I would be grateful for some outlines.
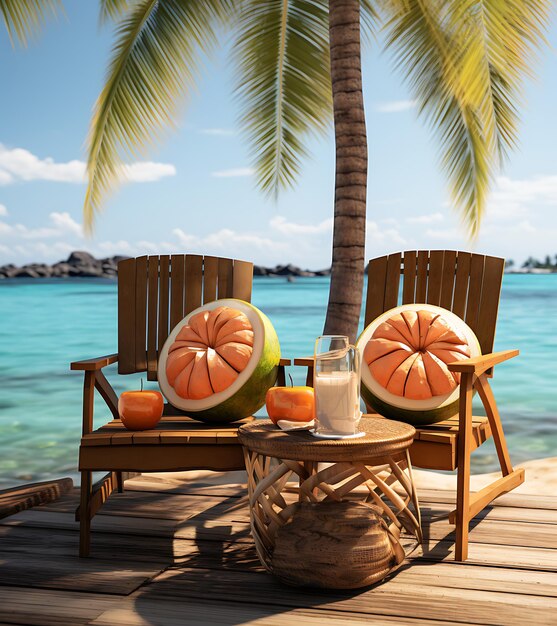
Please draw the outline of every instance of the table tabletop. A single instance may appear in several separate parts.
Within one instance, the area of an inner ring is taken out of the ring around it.
[[[359,430],[365,432],[365,436],[357,438],[332,440],[315,438],[307,430],[282,431],[269,420],[258,420],[240,427],[238,437],[241,444],[253,452],[277,458],[304,461],[338,462],[360,460],[391,456],[403,452],[411,445],[416,432],[414,427],[408,424],[380,417],[364,416],[360,421]]]

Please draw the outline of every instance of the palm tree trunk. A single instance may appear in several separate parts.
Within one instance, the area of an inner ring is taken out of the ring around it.
[[[332,274],[324,333],[348,335],[353,342],[356,338],[361,307],[363,287],[366,217],[367,161],[367,143],[362,85],[360,41],[360,0],[329,0],[329,19],[330,53],[336,150],[336,166]]]

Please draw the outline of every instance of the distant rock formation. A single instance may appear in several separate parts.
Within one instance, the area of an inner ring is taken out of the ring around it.
[[[330,275],[331,271],[330,269],[318,270],[319,271],[304,270],[291,264],[285,265],[278,265],[273,268],[269,268],[256,265],[254,267],[254,276],[281,277],[305,277],[328,276]]]
[[[76,251],[71,253],[67,260],[58,262],[52,265],[41,263],[33,263],[18,267],[12,264],[5,265],[0,267],[0,279],[25,278],[117,278],[117,262],[128,257],[122,256],[116,256],[98,259],[86,251]]]
[[[67,260],[58,262],[52,265],[41,263],[31,263],[18,267],[11,263],[0,267],[0,280],[16,278],[106,278],[115,279],[117,275],[117,265],[119,261],[128,257],[122,256],[116,256],[98,259],[86,251],[74,251],[69,256]],[[330,275],[330,269],[326,269],[317,271],[305,270],[290,264],[269,268],[257,265],[254,266],[254,276],[277,277],[307,277],[326,276]]]

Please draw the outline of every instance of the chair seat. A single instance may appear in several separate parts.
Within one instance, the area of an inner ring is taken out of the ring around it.
[[[426,469],[443,470],[455,470],[457,466],[458,426],[458,414],[448,419],[431,425],[416,428],[416,435],[413,444],[410,449],[410,455],[413,466]],[[472,450],[478,447],[491,436],[491,430],[487,416],[472,416]]]
[[[131,431],[125,428],[120,419],[114,419],[81,439],[79,462],[79,470],[110,471],[175,471],[193,469],[213,469],[220,471],[244,468],[243,453],[237,438],[237,430],[240,425],[248,423],[255,418],[251,417],[232,423],[210,424],[201,422],[185,416],[171,416],[164,416],[154,429],[139,431]],[[214,449],[215,443],[223,448]]]

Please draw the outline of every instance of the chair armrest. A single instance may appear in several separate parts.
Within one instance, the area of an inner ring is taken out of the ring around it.
[[[458,361],[446,365],[449,371],[474,374],[479,376],[492,367],[497,364],[513,358],[519,354],[519,350],[508,350],[495,353],[492,353]]]
[[[312,357],[302,357],[298,358],[294,358],[294,365],[296,366],[309,367],[313,367],[314,365],[314,358]]]
[[[70,366],[70,370],[92,371],[96,371],[100,370],[105,367],[118,361],[118,354],[112,354],[96,358],[72,362]]]

